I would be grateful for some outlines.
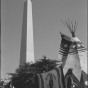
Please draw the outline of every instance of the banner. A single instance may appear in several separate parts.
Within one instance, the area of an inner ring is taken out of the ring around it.
[[[65,85],[63,71],[62,66],[58,66],[60,67],[54,69],[50,71],[39,74],[38,74],[39,88],[65,88]]]

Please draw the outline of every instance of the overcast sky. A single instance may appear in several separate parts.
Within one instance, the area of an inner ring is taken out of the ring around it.
[[[78,37],[84,44],[87,48],[87,0],[32,0],[32,2],[33,8],[32,6],[33,14],[33,22],[34,40],[34,50],[35,58],[36,60],[42,58],[43,55],[45,55],[49,58],[52,59],[56,59],[58,55],[61,38],[59,32],[60,31],[65,34],[69,36],[71,36],[69,29],[59,20],[62,19],[63,21],[67,21],[69,17],[69,19],[74,22],[73,23],[76,21],[78,22],[78,27],[76,33],[76,34]],[[17,67],[18,67],[20,58],[20,54],[21,38],[22,25],[23,11],[24,0],[2,0],[1,5],[1,40],[2,44],[1,46],[2,52],[1,50],[2,68],[2,78],[5,78],[9,76],[5,73],[14,72]]]

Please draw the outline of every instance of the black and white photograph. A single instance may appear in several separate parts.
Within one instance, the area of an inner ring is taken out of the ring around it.
[[[87,41],[87,26],[88,28],[87,19],[87,5],[88,1],[86,0],[0,0],[0,88],[88,88],[88,65],[87,67],[88,62]]]

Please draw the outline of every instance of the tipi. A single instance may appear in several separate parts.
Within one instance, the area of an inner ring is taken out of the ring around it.
[[[62,40],[61,40],[60,50],[59,50],[58,58],[59,60],[62,60],[63,70],[65,76],[69,68],[72,68],[73,69],[73,72],[78,79],[80,80],[80,77],[81,77],[81,68],[80,68],[80,61],[79,61],[79,57],[78,57],[77,49],[76,49],[76,42],[71,38],[61,33]],[[65,38],[63,39],[63,38]],[[64,40],[65,39],[65,40]]]
[[[88,54],[87,50],[83,44],[78,38],[75,34],[77,27],[77,22],[75,20],[75,25],[73,26],[72,20],[70,25],[69,19],[68,22],[63,23],[69,28],[69,29],[72,35],[72,39],[75,40],[77,48],[77,51],[80,62],[81,70],[81,76],[82,74],[81,78],[83,75],[83,79],[86,87],[87,86],[88,86],[88,85],[87,82],[88,84],[88,79],[87,66],[87,54]]]

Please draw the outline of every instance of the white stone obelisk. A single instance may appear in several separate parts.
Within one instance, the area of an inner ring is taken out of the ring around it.
[[[33,24],[32,11],[32,2],[30,0],[26,0],[24,3],[23,19],[22,30],[21,43],[20,59],[20,65],[21,65],[26,62],[32,62],[30,61],[34,62],[34,45],[33,32]]]

